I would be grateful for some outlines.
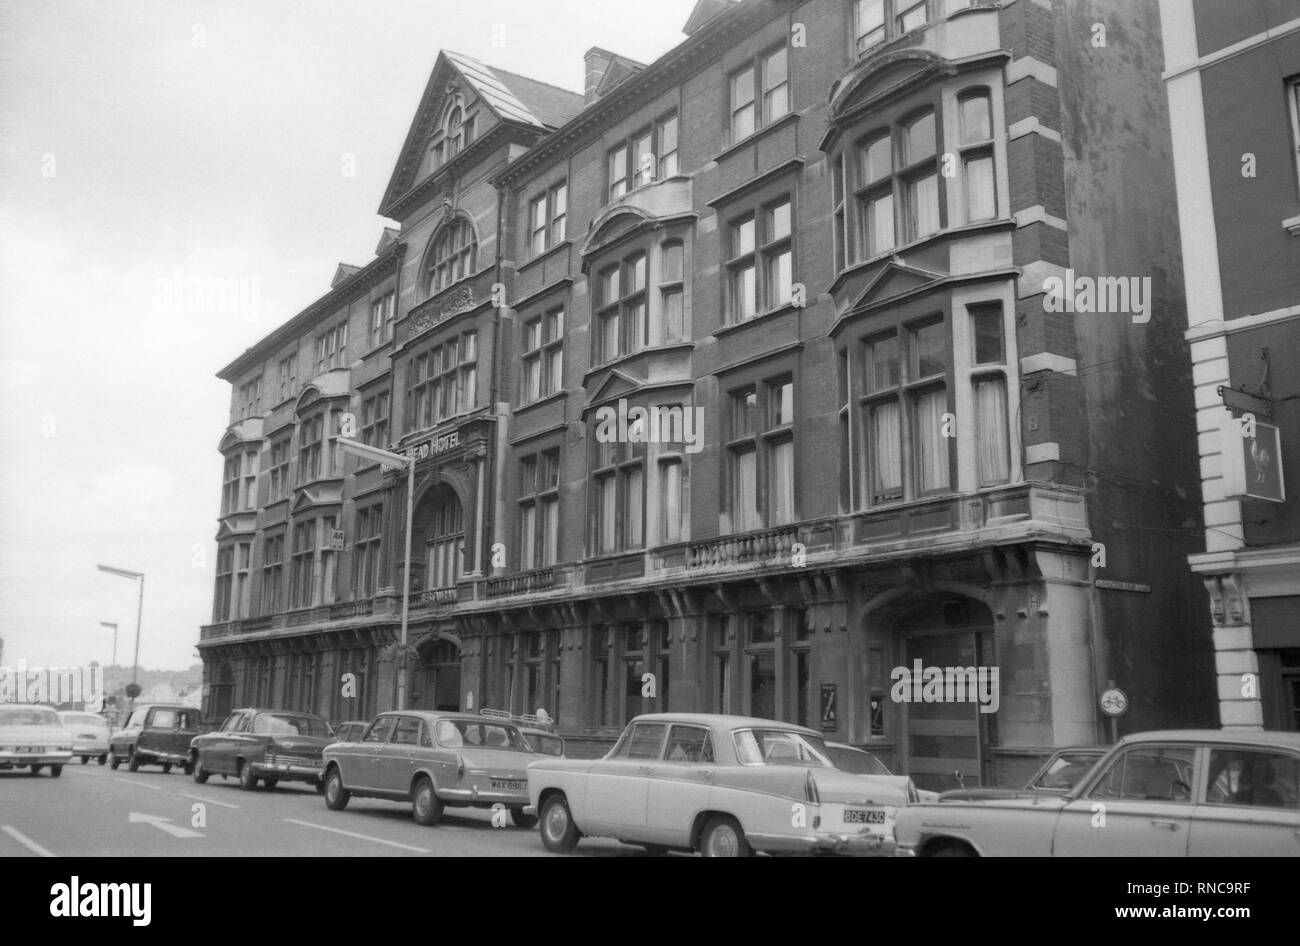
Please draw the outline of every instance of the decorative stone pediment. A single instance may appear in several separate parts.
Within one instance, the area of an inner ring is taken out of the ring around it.
[[[579,247],[579,253],[585,260],[637,229],[660,225],[666,222],[694,214],[692,202],[692,183],[690,178],[677,176],[639,187],[620,198],[607,207],[592,220],[588,234]]]
[[[840,79],[831,89],[829,122],[831,129],[822,144],[822,150],[829,150],[843,127],[855,121],[866,112],[887,102],[897,96],[931,82],[937,77],[957,75],[957,68],[944,57],[925,49],[907,48],[863,59],[857,70]]]
[[[263,424],[263,418],[255,417],[242,420],[230,426],[219,443],[219,451],[225,453],[242,444],[259,443],[262,438]]]
[[[914,291],[944,278],[944,274],[932,272],[907,265],[899,257],[894,257],[877,274],[853,302],[851,309],[857,309]]]
[[[331,370],[319,375],[308,384],[299,395],[295,404],[295,413],[301,415],[320,401],[326,401],[350,396],[350,372],[344,368]]]
[[[588,397],[588,403],[594,405],[612,399],[633,395],[643,386],[642,382],[630,375],[617,369],[611,369],[596,385],[594,392]]]

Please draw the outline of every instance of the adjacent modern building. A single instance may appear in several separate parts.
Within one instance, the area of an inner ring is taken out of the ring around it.
[[[1166,79],[1171,117],[1187,299],[1187,337],[1191,348],[1205,528],[1203,549],[1190,556],[1191,568],[1209,591],[1220,714],[1224,727],[1300,730],[1300,1],[1231,4],[1209,0],[1162,0]]]
[[[365,266],[339,266],[330,292],[219,372],[232,386],[213,622],[201,630],[209,713],[264,702],[360,720],[392,705],[397,673],[408,673],[412,706],[547,712],[580,747],[607,743],[633,714],[658,709],[734,712],[796,721],[875,752],[928,787],[1020,782],[1049,747],[1107,738],[1098,696],[1113,684],[1130,697],[1120,730],[1215,723],[1213,648],[1202,583],[1185,566],[1202,536],[1197,440],[1159,19],[1153,4],[934,0],[700,0],[677,47],[647,65],[598,47],[587,53],[584,94],[567,92],[450,52],[439,54],[379,211],[394,222]],[[415,460],[411,647],[397,646],[404,569],[406,476],[342,455],[334,439],[350,435]],[[904,677],[934,667],[983,670],[945,701]]]

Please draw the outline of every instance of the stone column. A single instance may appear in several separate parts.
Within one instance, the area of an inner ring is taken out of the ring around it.
[[[1227,729],[1262,730],[1263,720],[1258,655],[1254,649],[1249,600],[1243,576],[1234,573],[1204,577],[1204,582],[1210,598],[1221,727]]]

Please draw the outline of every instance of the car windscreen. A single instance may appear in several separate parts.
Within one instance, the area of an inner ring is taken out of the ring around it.
[[[23,706],[0,706],[0,726],[46,726],[61,727],[62,725],[55,711],[41,707]]]
[[[828,746],[827,750],[836,768],[852,774],[869,775],[890,775],[888,768],[873,755],[859,749]]]
[[[748,729],[737,731],[734,736],[738,759],[744,765],[801,765],[834,768],[825,745],[821,739],[793,731],[769,729]]]
[[[438,722],[436,729],[436,737],[439,744],[447,748],[492,748],[531,751],[520,733],[513,727],[490,722],[482,722],[475,720],[444,720]]]
[[[292,714],[272,714],[265,713],[257,715],[252,732],[259,734],[284,735],[296,735],[328,738],[328,730],[324,720],[316,717]]]

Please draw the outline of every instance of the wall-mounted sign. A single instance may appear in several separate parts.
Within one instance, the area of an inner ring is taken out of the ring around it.
[[[1151,587],[1149,584],[1099,579],[1094,580],[1094,586],[1100,589],[1104,589],[1144,593],[1151,593]]]
[[[826,730],[835,730],[838,726],[838,715],[837,684],[822,684],[820,690],[821,697],[820,701],[821,711],[821,729]]]
[[[409,449],[406,454],[418,460],[441,454],[459,446],[461,442],[458,430],[436,436],[431,439]]]
[[[1249,499],[1280,503],[1285,501],[1281,455],[1280,435],[1277,426],[1254,419],[1228,418],[1221,425],[1222,466],[1224,497],[1228,499]]]
[[[333,551],[341,551],[346,549],[346,537],[345,530],[337,529],[331,530],[329,548]]]

